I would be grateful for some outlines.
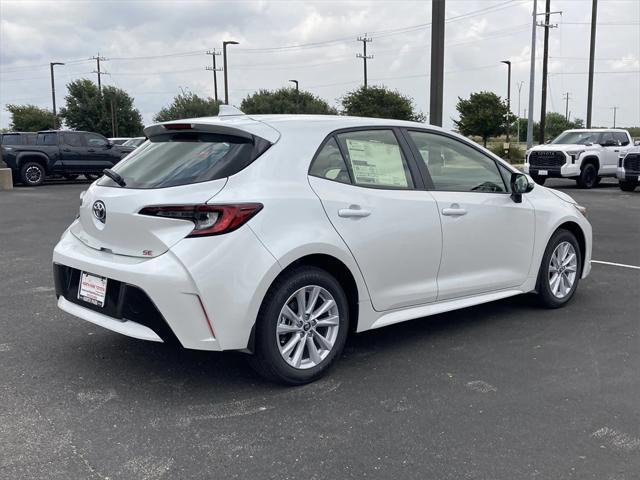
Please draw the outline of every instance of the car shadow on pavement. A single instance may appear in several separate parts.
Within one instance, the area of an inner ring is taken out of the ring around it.
[[[249,388],[270,391],[279,387],[262,379],[249,367],[245,354],[237,352],[212,352],[189,350],[157,343],[142,341],[100,330],[92,335],[88,345],[73,345],[68,349],[67,360],[72,362],[75,369],[90,370],[82,375],[105,376],[100,380],[115,385],[129,383],[147,392],[160,388],[178,388],[205,401],[211,400],[224,392],[228,394]],[[421,348],[426,343],[443,336],[455,344],[458,338],[468,341],[470,330],[484,329],[491,324],[502,323],[507,324],[525,313],[535,312],[539,308],[533,295],[520,296],[452,312],[414,320],[350,336],[343,355],[329,376],[335,375],[340,378],[340,369],[344,368],[348,371],[362,369],[364,360],[366,370],[385,364],[386,358],[397,354],[405,349]]]

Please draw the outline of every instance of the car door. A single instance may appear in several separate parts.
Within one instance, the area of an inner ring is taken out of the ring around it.
[[[364,277],[374,309],[382,311],[431,302],[437,299],[437,273],[440,262],[442,245],[440,221],[436,202],[430,194],[424,190],[411,155],[407,155],[406,144],[393,128],[379,128],[341,131],[327,139],[315,157],[309,172],[309,183],[320,199],[330,221],[353,255]]]
[[[442,260],[438,275],[438,300],[443,300],[511,288],[521,285],[527,277],[533,253],[535,217],[534,209],[525,196],[522,203],[515,203],[510,197],[508,181],[511,171],[471,144],[440,132],[411,130],[406,133],[417,155],[422,161],[423,172],[432,186],[432,194],[437,203],[442,225]]]
[[[100,173],[107,168],[111,168],[116,162],[113,158],[112,145],[107,139],[101,135],[94,133],[83,133],[86,144],[86,153],[87,163],[86,161],[87,172]]]
[[[64,171],[69,173],[78,172],[82,172],[86,170],[86,150],[87,148],[82,133],[78,132],[66,131],[61,134],[60,155],[64,167]]]
[[[614,132],[603,132],[600,137],[600,144],[603,150],[603,154],[601,158],[600,172],[602,174],[606,174],[615,175],[619,156],[621,148],[619,140],[614,137]]]

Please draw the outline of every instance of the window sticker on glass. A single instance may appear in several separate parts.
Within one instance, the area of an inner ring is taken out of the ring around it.
[[[404,187],[408,187],[407,178],[400,149],[398,145],[391,144],[373,141],[366,141],[347,138],[346,144],[352,166],[355,181],[359,184]]]

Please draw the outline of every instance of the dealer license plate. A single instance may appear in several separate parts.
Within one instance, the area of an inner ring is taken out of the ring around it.
[[[548,175],[548,171],[546,170],[539,170],[538,173],[538,175],[542,176],[546,176]]]
[[[107,278],[94,275],[85,272],[81,272],[80,281],[78,292],[78,299],[79,299],[97,306],[102,307],[104,306],[107,288]]]

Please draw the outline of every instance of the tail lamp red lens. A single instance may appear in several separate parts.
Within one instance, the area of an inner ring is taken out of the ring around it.
[[[154,206],[145,207],[138,213],[144,215],[193,221],[195,227],[188,237],[194,237],[218,235],[232,232],[246,223],[264,207],[259,203],[243,203],[241,204],[213,205],[204,204],[196,205]]]
[[[164,124],[163,127],[167,130],[189,130],[193,128],[192,124],[179,123],[176,123],[172,124]]]

